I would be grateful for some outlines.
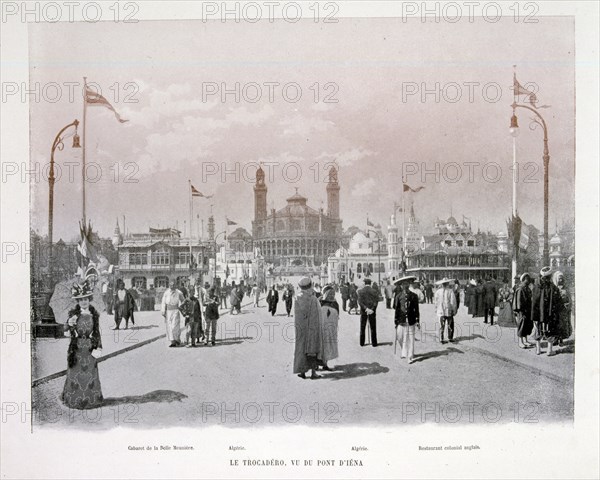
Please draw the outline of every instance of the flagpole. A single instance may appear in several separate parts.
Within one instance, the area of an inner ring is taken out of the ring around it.
[[[403,217],[402,221],[403,227],[402,236],[403,244],[402,261],[404,262],[406,261],[405,257],[406,251],[406,239],[405,218],[405,183],[403,178],[402,195],[402,209]]]
[[[191,187],[191,180],[188,179],[189,204],[189,216],[190,220],[189,227],[189,249],[190,261],[189,259],[190,265],[190,274],[193,268],[192,245],[192,235],[193,230],[192,229],[193,207],[193,197]]]
[[[85,176],[86,160],[86,126],[87,96],[87,77],[83,77],[84,83],[83,115],[82,130],[82,213],[83,223],[85,227],[86,221],[86,180]]]

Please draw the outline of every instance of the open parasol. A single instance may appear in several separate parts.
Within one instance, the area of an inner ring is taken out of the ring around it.
[[[71,290],[74,283],[80,283],[81,281],[80,277],[75,276],[68,280],[62,281],[56,284],[54,291],[49,304],[53,311],[57,323],[65,323],[68,319],[68,312],[76,306],[76,301],[72,298],[72,294]],[[105,309],[102,299],[101,288],[97,282],[93,289],[93,297],[91,304],[99,312],[103,312]]]

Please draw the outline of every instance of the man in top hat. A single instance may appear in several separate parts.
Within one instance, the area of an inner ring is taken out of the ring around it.
[[[547,353],[548,357],[554,355],[553,346],[556,337],[559,324],[559,311],[561,302],[559,289],[551,282],[552,272],[551,267],[543,267],[540,272],[540,283],[534,287],[532,294],[532,318],[534,325],[534,339],[536,343],[536,354],[541,354],[541,340],[546,337],[548,348]]]
[[[454,329],[454,316],[456,313],[457,308],[456,297],[453,288],[453,280],[445,278],[435,283],[440,287],[435,293],[434,302],[436,310],[436,313],[440,320],[440,342],[444,344],[444,335],[446,323],[448,324],[448,338],[451,343],[453,341]]]
[[[361,322],[360,329],[360,345],[365,346],[365,330],[368,321],[371,334],[371,343],[373,347],[378,347],[376,325],[376,310],[380,297],[379,292],[372,288],[370,279],[366,278],[364,281],[364,286],[357,291],[358,299],[358,303],[360,307]]]
[[[415,281],[417,277],[411,276],[404,276],[395,281],[395,284],[400,286],[400,290],[396,296],[394,301],[395,313],[395,322],[396,334],[395,341],[399,342],[401,346],[401,358],[407,358],[409,364],[413,362],[414,354],[415,328],[420,327],[419,298],[410,288],[411,282]]]
[[[322,332],[323,324],[321,317],[321,306],[313,292],[311,278],[305,277],[300,280],[298,285],[300,289],[299,293],[296,298],[294,314],[295,330],[295,344],[293,372],[303,379],[307,378],[306,373],[312,369],[311,379],[315,379],[320,377],[316,372],[318,360],[322,360],[323,340]]]

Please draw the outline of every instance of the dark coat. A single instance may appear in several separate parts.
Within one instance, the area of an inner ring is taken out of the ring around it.
[[[557,287],[552,282],[546,282],[541,285],[535,285],[532,294],[532,320],[541,322],[544,326],[544,332],[549,336],[554,335],[558,329],[559,313],[561,305],[560,293]]]
[[[277,307],[277,305],[279,301],[279,295],[277,290],[271,289],[270,289],[266,299],[269,307],[269,312],[275,311]]]
[[[205,301],[206,308],[205,313],[206,320],[215,320],[219,319],[219,308],[220,300],[216,293],[207,293]]]
[[[119,301],[118,290],[115,292],[113,305],[114,311],[114,319],[116,323],[120,322],[121,318],[128,320],[134,321],[134,317],[135,303],[134,299],[130,291],[126,289],[125,297],[122,305],[121,302]]]
[[[369,285],[365,285],[364,287],[358,290],[358,303],[361,309],[364,310],[368,308],[372,310],[376,310],[379,300],[380,302],[380,295],[378,291],[374,289]]]
[[[513,298],[513,310],[517,318],[517,335],[520,337],[525,337],[533,332],[532,309],[532,292],[529,286],[522,283],[516,289]]]
[[[408,292],[401,291],[401,292],[397,294],[394,300],[395,314],[395,326],[407,324],[411,326],[420,323],[419,302],[418,296],[413,292],[409,290]]]
[[[483,286],[483,309],[490,309],[495,308],[498,295],[498,291],[495,283],[491,280],[486,282]]]
[[[349,297],[349,288],[347,285],[343,285],[340,287],[340,291],[342,298],[347,300]]]

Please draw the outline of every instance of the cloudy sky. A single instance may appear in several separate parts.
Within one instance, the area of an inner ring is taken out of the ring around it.
[[[513,63],[521,84],[535,83],[549,130],[550,163],[550,223],[572,217],[574,209],[575,135],[574,106],[575,84],[574,23],[568,18],[540,18],[537,24],[514,23],[511,18],[494,24],[481,21],[452,24],[372,18],[368,19],[340,19],[338,24],[270,22],[249,23],[185,21],[157,21],[134,24],[30,24],[31,82],[43,86],[53,82],[61,86],[62,98],[54,102],[55,90],[47,86],[45,99],[31,103],[31,161],[45,167],[55,133],[76,118],[82,120],[82,76],[95,83],[128,123],[120,124],[106,108],[88,108],[86,159],[102,169],[101,178],[87,184],[87,215],[102,236],[111,236],[117,217],[126,216],[129,232],[142,232],[151,227],[180,226],[188,219],[188,178],[197,189],[214,198],[194,200],[195,212],[205,219],[212,203],[219,231],[224,229],[225,215],[250,230],[254,207],[252,185],[256,162],[271,164],[272,181],[268,183],[268,205],[281,208],[297,187],[315,209],[326,205],[325,172],[331,161],[338,163],[343,226],[365,226],[366,217],[387,226],[394,202],[401,202],[403,164],[417,171],[406,180],[413,187],[426,187],[409,198],[426,231],[437,217],[471,217],[474,228],[502,231],[511,212],[512,140],[508,133],[511,114]],[[519,209],[525,221],[542,227],[543,204],[542,131],[529,129],[531,114],[517,110],[521,131],[517,140]],[[73,239],[81,213],[81,173],[70,180],[65,166],[55,186],[54,238]],[[48,183],[42,179],[32,184],[32,228],[47,233]],[[69,142],[55,157],[58,164],[81,161],[81,150],[72,150]],[[208,95],[210,87],[235,89],[236,81],[245,95]],[[77,82],[75,98],[68,98],[68,82]]]

